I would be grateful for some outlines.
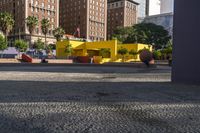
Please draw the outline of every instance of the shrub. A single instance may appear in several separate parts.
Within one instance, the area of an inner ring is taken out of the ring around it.
[[[42,42],[42,39],[39,39],[34,43],[33,48],[36,49],[37,51],[41,51],[44,50],[45,46],[44,42]]]
[[[133,55],[134,59],[137,59],[137,54],[138,56],[139,52],[133,49],[132,50],[128,52],[130,53],[128,54]]]
[[[104,48],[102,48],[99,53],[101,57],[102,56],[104,58],[110,58],[110,53],[111,55],[110,49]]]
[[[160,59],[162,55],[161,51],[157,51],[159,50],[153,52],[153,58],[157,60],[161,60]]]
[[[118,50],[118,54],[122,55],[122,62],[124,62],[124,57],[128,52],[129,51],[125,48],[121,47],[122,48]]]
[[[15,48],[20,52],[26,52],[26,51],[28,48],[28,43],[23,40],[16,40],[15,43]]]
[[[67,44],[65,47],[65,53],[66,53],[68,57],[72,55],[73,51],[72,45],[71,44]]]
[[[49,44],[49,46],[52,50],[56,50],[56,44]]]
[[[125,48],[120,47],[122,48],[118,50],[118,54],[119,54],[123,56],[127,54],[128,52],[129,51]]]

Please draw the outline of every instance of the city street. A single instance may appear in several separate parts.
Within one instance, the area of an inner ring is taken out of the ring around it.
[[[0,132],[5,133],[94,133],[180,133],[196,133],[200,132],[199,126],[200,122],[200,86],[193,85],[171,84],[171,68],[164,66],[158,66],[158,68],[113,67],[81,66],[25,66],[11,66],[0,66]]]

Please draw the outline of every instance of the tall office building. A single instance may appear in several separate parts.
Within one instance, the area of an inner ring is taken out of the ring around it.
[[[142,19],[142,18],[146,17],[146,16],[148,12],[146,11],[148,11],[147,8],[148,6],[147,5],[149,0],[133,0],[138,3],[139,3],[138,8],[138,20]]]
[[[125,27],[132,26],[137,23],[137,7],[138,3],[137,3],[132,0],[108,0],[108,20],[107,37],[108,39],[112,39],[112,35],[114,31],[117,27]]]
[[[60,0],[60,26],[64,29],[67,34],[69,34],[83,38],[99,41],[102,40],[106,40],[106,36],[107,30],[106,32],[107,26],[107,0]]]
[[[59,10],[58,6],[59,4],[59,0],[1,0],[0,3],[0,12],[7,12],[11,13],[15,21],[15,24],[13,30],[8,37],[10,45],[14,46],[13,45],[14,41],[17,39],[24,39],[28,41],[30,41],[30,38],[32,43],[38,39],[39,38],[40,38],[44,40],[44,34],[43,36],[40,26],[41,28],[41,24],[40,23],[43,18],[45,18],[49,19],[51,23],[51,27],[47,36],[47,42],[50,43],[55,43],[56,40],[54,38],[52,34],[52,30],[57,27],[59,22],[58,15]],[[39,24],[35,30],[32,37],[31,38],[26,25],[25,21],[28,16],[35,16],[38,18],[39,22]]]

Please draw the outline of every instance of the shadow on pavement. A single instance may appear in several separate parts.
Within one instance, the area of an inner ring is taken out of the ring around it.
[[[138,102],[161,103],[178,103],[182,102],[186,103],[195,102],[200,102],[200,86],[193,86],[177,84],[173,84],[168,82],[164,83],[155,83],[151,82],[147,83],[133,82],[114,82],[116,83],[108,82],[48,82],[16,81],[0,81],[0,103],[11,102],[17,103],[20,102],[68,102],[72,101],[85,102],[97,102],[101,101],[106,102]]]
[[[0,71],[4,71],[8,72],[10,71],[27,72],[48,72],[65,73],[120,73],[146,73],[150,72],[159,73],[170,73],[171,71],[171,67],[165,66],[160,66],[157,68],[142,68],[132,67],[114,66],[61,66],[40,66],[18,66],[16,67],[11,65],[9,66],[0,66]]]
[[[144,133],[148,132],[159,133],[163,132],[176,133],[188,131],[195,132],[199,130],[199,119],[200,86],[191,86],[167,83],[140,83],[136,82],[130,83],[119,82],[121,83],[101,82],[98,83],[94,82],[43,82],[7,81],[0,81],[0,132],[25,133],[52,133],[57,132],[61,133],[72,132],[82,133],[95,132],[93,133],[101,132],[108,133],[113,132],[136,133]]]

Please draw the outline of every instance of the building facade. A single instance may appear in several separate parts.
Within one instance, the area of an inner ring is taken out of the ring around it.
[[[127,27],[132,26],[137,23],[137,5],[139,4],[131,0],[108,0],[108,20],[107,25],[108,23],[107,33],[107,37],[108,39],[112,39],[112,35],[114,31],[117,27]]]
[[[149,12],[148,7],[149,9],[149,0],[133,0],[139,4],[138,7],[138,21],[137,19],[138,23],[142,22],[145,17],[148,16]]]
[[[66,34],[74,35],[74,36],[91,40],[96,41],[106,40],[107,28],[107,0],[60,0],[60,26],[65,29]]]
[[[58,9],[59,4],[59,0],[1,0],[0,3],[0,12],[7,12],[11,13],[15,21],[15,24],[13,29],[8,38],[9,39],[9,43],[12,47],[16,39],[23,39],[33,44],[38,38],[42,38],[40,39],[44,40],[44,36],[42,33],[41,29],[41,25],[40,23],[43,18],[46,18],[50,20],[51,26],[49,32],[47,36],[47,41],[50,45],[50,43],[55,43],[56,41],[54,37],[53,36],[52,32],[54,28],[58,27],[59,21],[58,12],[59,14],[59,7]],[[37,17],[39,21],[39,25],[36,28],[31,38],[25,21],[28,16],[35,16]]]

